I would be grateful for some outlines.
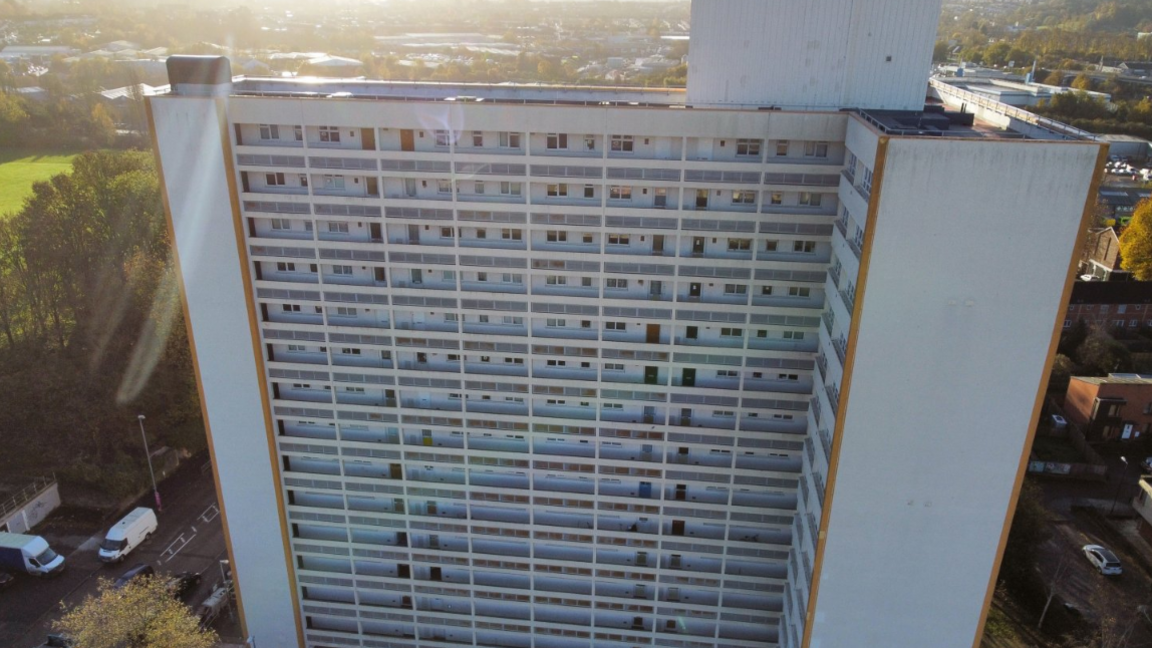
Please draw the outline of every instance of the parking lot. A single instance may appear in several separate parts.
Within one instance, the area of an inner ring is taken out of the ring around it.
[[[123,563],[107,565],[99,561],[96,551],[110,522],[64,507],[35,532],[45,537],[56,551],[65,556],[67,566],[63,574],[48,580],[19,575],[16,584],[0,593],[0,647],[29,648],[41,645],[52,624],[62,613],[62,605],[75,605],[96,592],[100,578],[113,579],[138,563],[152,564],[158,574],[202,573],[201,584],[183,598],[194,607],[210,594],[212,585],[220,580],[220,561],[226,557],[223,533],[211,471],[204,461],[187,464],[161,486],[164,509],[158,516],[159,526],[152,540],[133,551]],[[228,627],[221,634],[236,634]],[[227,614],[220,621],[228,623]]]

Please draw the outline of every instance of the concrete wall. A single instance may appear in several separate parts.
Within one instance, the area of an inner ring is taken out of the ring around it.
[[[269,459],[269,441],[262,404],[263,379],[257,368],[244,285],[229,192],[224,143],[230,135],[221,132],[215,99],[194,97],[162,97],[149,100],[160,161],[186,303],[198,377],[222,499],[220,505],[225,518],[247,629],[261,644],[286,647],[299,645],[292,595],[295,586],[289,581],[277,494],[279,487]]]
[[[57,484],[53,482],[17,509],[0,518],[0,529],[19,534],[26,533],[46,518],[61,502]]]
[[[811,625],[811,647],[863,646],[969,648],[976,638],[1030,432],[1039,403],[1055,322],[1063,320],[1063,292],[1099,150],[1095,144],[893,137],[881,155],[883,176],[873,198],[877,211],[868,225],[874,238],[865,250],[854,347],[849,347],[850,383],[845,386],[839,454],[831,469],[826,545],[817,560],[819,588]],[[1023,237],[1005,234],[1005,215],[1045,225]],[[1004,273],[992,259],[1013,259],[1013,273]]]
[[[809,0],[801,3],[784,0],[694,0],[692,7],[692,39],[689,57],[687,100],[688,105],[745,105],[808,109],[850,107],[901,109],[921,109],[923,105],[940,5],[939,0]]]

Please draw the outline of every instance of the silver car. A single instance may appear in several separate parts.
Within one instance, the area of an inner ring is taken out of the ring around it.
[[[1088,560],[1104,575],[1119,575],[1123,572],[1119,559],[1109,550],[1103,546],[1089,544],[1082,547],[1083,551]]]

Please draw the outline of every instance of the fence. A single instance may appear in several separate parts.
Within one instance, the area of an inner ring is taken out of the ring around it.
[[[10,514],[22,508],[23,506],[56,483],[55,475],[53,475],[36,478],[33,482],[0,503],[0,519],[6,518]]]

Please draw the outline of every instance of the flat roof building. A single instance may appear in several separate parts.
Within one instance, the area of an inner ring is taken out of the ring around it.
[[[688,90],[232,78],[224,59],[170,58],[171,94],[148,99],[244,622],[248,632],[276,646],[493,646],[559,648],[831,646],[970,647],[981,632],[1075,266],[1076,243],[1105,157],[1101,146],[1033,123],[1026,133],[942,108],[923,109],[938,6],[915,1],[793,3],[696,0]],[[820,48],[820,62],[804,72],[806,48],[754,43],[715,30],[725,20]],[[1002,235],[1006,217],[1046,223],[1023,239]],[[985,259],[1019,259],[1012,274]]]

